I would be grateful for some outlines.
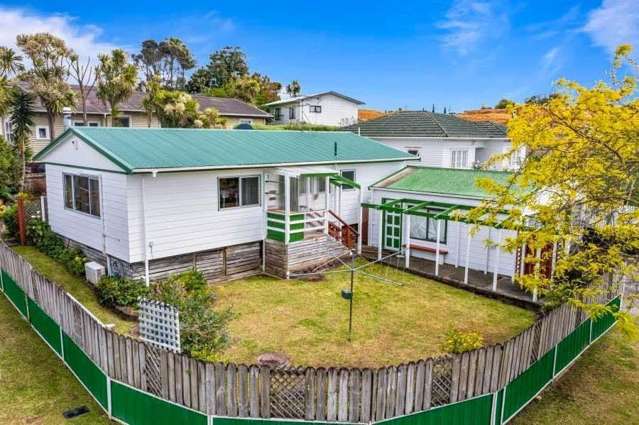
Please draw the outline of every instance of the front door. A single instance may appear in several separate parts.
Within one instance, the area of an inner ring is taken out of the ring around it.
[[[386,249],[395,251],[400,250],[402,237],[402,217],[401,213],[392,212],[388,211],[384,211],[383,218],[384,227],[383,228],[383,242],[384,240],[383,248]],[[381,202],[386,203],[385,199]]]

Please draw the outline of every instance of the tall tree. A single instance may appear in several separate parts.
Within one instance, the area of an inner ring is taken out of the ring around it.
[[[301,87],[300,83],[296,80],[294,80],[286,86],[286,91],[289,95],[293,97],[298,96],[301,92]]]
[[[503,98],[499,100],[499,101],[495,106],[496,109],[505,109],[511,106],[515,106],[515,102],[511,100],[506,98]]]
[[[25,70],[22,61],[22,57],[16,53],[13,49],[2,46],[0,46],[0,116],[2,116],[2,124],[4,127],[4,117],[6,114],[12,99],[12,90],[11,79],[23,71]]]
[[[159,49],[162,54],[163,60],[163,65],[164,83],[167,88],[172,89],[183,89],[186,83],[185,76],[185,71],[189,70],[195,67],[195,61],[191,52],[183,41],[175,37],[171,37],[163,41],[159,45]]]
[[[80,102],[84,125],[87,125],[88,121],[87,114],[87,99],[94,90],[96,82],[96,74],[92,63],[91,58],[87,58],[85,62],[81,62],[77,54],[73,53],[69,61],[69,75],[78,87],[78,89],[80,96]]]
[[[156,40],[150,39],[142,42],[142,46],[140,52],[132,56],[137,67],[143,72],[144,82],[148,82],[157,76],[160,76],[162,70],[161,65],[163,54],[160,48],[160,45]]]
[[[31,92],[40,100],[47,113],[50,139],[55,138],[55,120],[65,106],[70,106],[74,104],[74,93],[67,82],[68,72],[68,63],[72,53],[63,40],[48,33],[38,33],[36,34],[22,34],[17,36],[17,45],[30,61],[30,66],[20,77],[29,83]]]
[[[520,230],[516,237],[509,238],[503,246],[510,251],[527,243],[532,253],[524,261],[534,265],[535,272],[518,279],[523,286],[546,296],[546,301],[569,302],[595,316],[607,310],[604,304],[585,304],[586,300],[606,293],[608,284],[618,285],[620,277],[625,276],[636,281],[638,272],[636,258],[639,253],[639,108],[636,77],[632,73],[617,78],[617,74],[626,64],[635,65],[629,58],[630,46],[620,46],[615,57],[611,81],[597,83],[591,88],[572,81],[560,80],[557,91],[543,102],[531,102],[515,106],[513,119],[507,123],[513,150],[493,160],[502,161],[522,151],[527,153],[522,166],[504,186],[487,180],[480,183],[495,196],[472,213],[470,219],[498,220],[502,211],[507,211],[507,223]],[[543,263],[550,260],[553,250],[548,248],[556,243],[562,245],[553,276],[549,278],[539,272]],[[625,314],[619,314],[621,321],[629,330],[631,320]]]
[[[206,66],[195,71],[192,76],[186,87],[189,92],[194,93],[204,93],[207,89],[216,88],[222,88],[228,84],[233,80],[247,76],[249,71],[245,55],[239,47],[227,47],[214,52],[209,57],[209,62]]]
[[[112,127],[119,114],[118,105],[131,96],[135,87],[137,80],[137,69],[135,65],[128,62],[127,54],[121,49],[115,49],[110,54],[104,54],[98,55],[99,64],[96,68],[97,82],[97,95],[110,110]]]
[[[30,142],[34,123],[33,118],[34,114],[33,109],[34,98],[32,94],[17,86],[12,92],[12,98],[10,110],[10,116],[12,140],[20,163],[18,181],[19,191],[23,191],[26,171],[26,163],[30,160],[31,156]]]

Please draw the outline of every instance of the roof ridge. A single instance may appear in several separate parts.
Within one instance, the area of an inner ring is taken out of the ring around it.
[[[450,136],[446,130],[444,128],[439,122],[436,117],[436,114],[434,113],[430,113],[431,116],[436,125],[440,128],[443,133],[444,133],[445,137],[450,137]]]

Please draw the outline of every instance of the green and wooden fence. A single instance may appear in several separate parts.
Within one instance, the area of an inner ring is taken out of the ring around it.
[[[28,262],[0,242],[0,288],[5,296],[63,362],[110,417],[120,422],[133,425],[176,424],[256,425],[301,423],[310,421],[322,423],[390,423],[400,425],[456,424],[500,425],[508,422],[615,324],[614,314],[610,312],[593,320],[574,308],[563,306],[545,315],[528,329],[504,343],[453,356],[445,356],[375,369],[317,368],[296,368],[277,370],[251,365],[201,362],[113,332],[60,287],[34,271]],[[620,308],[620,297],[616,296],[609,302],[612,312]]]

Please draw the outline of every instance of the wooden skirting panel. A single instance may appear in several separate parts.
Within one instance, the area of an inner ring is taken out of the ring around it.
[[[288,246],[281,242],[269,240],[266,241],[266,272],[281,277],[287,277],[287,273],[297,273],[307,271],[338,258],[349,254],[349,250],[339,242],[328,236],[322,235],[301,241],[290,243]]]

